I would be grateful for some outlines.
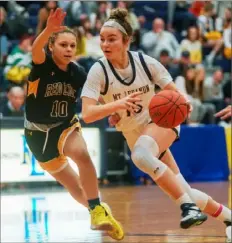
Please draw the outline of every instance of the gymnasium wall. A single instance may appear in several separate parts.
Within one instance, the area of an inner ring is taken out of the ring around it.
[[[180,135],[180,139],[172,145],[171,150],[176,160],[181,172],[187,181],[191,182],[210,181],[217,181],[228,180],[229,176],[229,166],[231,169],[231,128],[226,128],[215,125],[203,125],[201,126],[182,126]],[[138,180],[139,177],[146,176],[140,171],[132,165],[132,171],[133,177],[138,184],[140,184]]]
[[[231,165],[231,128],[226,130],[222,127],[214,125],[208,125],[206,126],[200,126],[194,127],[182,126],[181,133],[181,139],[173,145],[171,149],[176,159],[181,171],[185,177],[189,181],[213,181],[228,180],[229,172],[229,162]]]
[[[229,168],[232,168],[231,155],[231,128],[225,128],[214,125],[207,125],[203,126],[182,126],[180,136],[180,140],[174,143],[171,149],[183,175],[189,182],[200,181],[215,181],[228,180],[229,174]],[[122,135],[113,128],[107,128],[103,120],[102,122],[88,126],[83,123],[83,134],[87,142],[88,148],[99,178],[108,175],[124,176],[129,174],[132,179],[134,184],[138,184],[138,177],[149,177],[135,167],[130,159],[128,148]],[[41,169],[29,149],[24,138],[23,127],[23,120],[7,119],[3,119],[1,125],[1,182],[8,182],[40,181],[50,181],[54,179]],[[124,177],[124,181],[129,178]]]

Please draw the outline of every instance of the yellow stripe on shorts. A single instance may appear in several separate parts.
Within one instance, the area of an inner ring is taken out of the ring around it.
[[[45,170],[51,173],[53,173],[59,171],[61,168],[65,167],[65,166],[68,162],[66,156],[62,155],[61,155],[58,157],[53,159],[46,162],[39,162],[40,166]]]

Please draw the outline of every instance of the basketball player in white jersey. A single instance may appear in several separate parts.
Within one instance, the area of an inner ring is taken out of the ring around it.
[[[154,84],[158,84],[163,89],[177,90],[170,75],[160,63],[151,57],[134,52],[127,52],[132,34],[132,29],[126,18],[128,13],[123,9],[116,9],[111,12],[109,20],[103,26],[100,33],[101,39],[101,47],[104,53],[105,57],[94,64],[90,71],[81,95],[83,103],[82,112],[83,118],[85,122],[90,123],[108,116],[116,112],[120,118],[116,125],[116,129],[122,132],[127,141],[132,153],[132,161],[143,171],[149,174],[160,188],[181,206],[182,211],[181,228],[188,228],[194,225],[200,224],[207,219],[193,202],[199,203],[200,208],[206,206],[211,199],[209,196],[197,190],[191,189],[180,173],[172,156],[168,149],[179,135],[179,128],[173,129],[165,129],[157,126],[153,123],[151,123],[148,111],[148,105],[151,98],[154,94]],[[223,214],[224,221],[231,222],[226,208],[220,205],[214,212],[215,216]],[[167,150],[163,158],[164,163],[158,158]],[[97,105],[99,99],[103,100],[102,105]]]
[[[89,73],[81,95],[83,104],[82,111],[83,120],[87,123],[94,122],[110,115],[116,111],[122,118],[116,126],[117,130],[122,132],[132,152],[132,158],[137,167],[149,174],[160,187],[165,192],[180,205],[182,212],[182,218],[180,224],[181,228],[186,228],[203,223],[207,218],[195,204],[188,194],[184,190],[172,171],[163,163],[159,159],[159,155],[171,145],[178,135],[180,129],[163,129],[150,122],[151,121],[148,112],[148,105],[151,98],[154,94],[154,83],[158,84],[162,88],[176,90],[175,86],[169,74],[160,63],[152,58],[145,56],[143,61],[143,56],[135,52],[127,52],[132,34],[132,29],[126,18],[128,12],[124,9],[114,9],[111,13],[109,20],[103,26],[100,33],[101,39],[101,47],[104,53],[105,57],[100,59],[97,63],[93,65]],[[151,74],[150,80],[143,65],[145,61],[148,64]],[[100,96],[104,103],[102,106],[97,104]]]

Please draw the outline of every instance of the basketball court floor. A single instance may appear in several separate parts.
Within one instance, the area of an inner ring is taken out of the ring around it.
[[[66,191],[62,190],[57,192],[30,192],[20,191],[16,194],[8,193],[2,193],[1,198],[1,242],[26,242],[30,243],[35,242],[39,243],[48,242],[104,243],[113,242],[117,242],[100,232],[90,230],[90,220],[88,212],[84,207],[76,203]],[[188,243],[192,242],[197,243],[217,243],[226,242],[225,233],[225,226],[220,222],[211,218],[202,225],[191,229],[185,230],[179,228],[180,210],[167,196],[163,194],[157,186],[121,187],[101,188],[101,194],[102,200],[109,203],[116,218],[122,222],[125,230],[125,239],[121,242],[130,243],[152,243],[156,242],[163,243]],[[193,187],[203,190],[222,203],[228,205],[228,182],[221,182],[219,183],[202,183],[192,184]]]

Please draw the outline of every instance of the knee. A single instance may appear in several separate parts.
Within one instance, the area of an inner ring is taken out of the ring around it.
[[[91,159],[89,154],[87,150],[85,149],[79,149],[74,151],[68,156],[79,166],[83,165],[86,166],[87,166],[90,161],[91,163]]]
[[[147,152],[145,148],[138,146],[137,147],[133,149],[131,156],[132,160],[137,167],[141,170],[145,172],[147,171],[144,161],[145,159],[143,155],[143,154]]]
[[[155,180],[162,176],[162,175],[168,167],[157,158],[159,151],[158,145],[154,139],[149,136],[144,135],[140,137],[139,137],[133,149],[131,156],[134,163],[139,169],[148,174]]]
[[[147,165],[148,156],[157,156],[159,152],[159,149],[158,145],[152,137],[145,135],[143,135],[139,137],[135,144],[132,152],[131,157],[136,166],[145,172],[147,171],[147,168],[146,163]]]

